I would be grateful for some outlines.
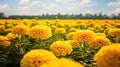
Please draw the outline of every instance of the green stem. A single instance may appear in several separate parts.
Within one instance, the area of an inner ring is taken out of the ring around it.
[[[83,62],[85,62],[85,58],[86,48],[86,42],[83,42]]]

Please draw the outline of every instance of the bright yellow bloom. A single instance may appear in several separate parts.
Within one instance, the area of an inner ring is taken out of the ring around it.
[[[78,30],[80,31],[76,31],[73,36],[73,40],[77,42],[87,42],[93,40],[96,36],[94,32],[89,30]]]
[[[9,33],[5,36],[10,40],[14,40],[16,37],[14,34],[10,33]]]
[[[10,46],[10,41],[8,41],[8,38],[4,36],[0,36],[0,45],[6,46]]]
[[[66,37],[68,40],[72,40],[73,38],[73,36],[74,32],[71,32],[67,34]]]
[[[92,27],[89,27],[87,30],[95,31],[96,30]]]
[[[49,62],[58,60],[55,55],[51,52],[46,50],[40,49],[34,49],[36,50],[32,50],[25,54],[20,63],[20,66],[23,67],[38,67],[43,65],[44,64],[48,64]]]
[[[64,27],[64,23],[63,22],[59,22],[59,20],[56,24],[57,27]]]
[[[66,33],[66,29],[64,28],[56,28],[55,31],[56,33],[61,34]]]
[[[100,30],[100,24],[99,26],[98,24],[93,27],[95,30]]]
[[[60,67],[85,67],[83,65],[70,59],[65,58],[61,58],[60,60],[61,64]]]
[[[70,43],[65,41],[58,41],[54,42],[52,45],[51,43],[50,50],[57,56],[64,56],[68,54],[71,54],[72,50],[72,47]]]
[[[5,26],[3,25],[0,26],[0,31],[5,31]]]
[[[38,67],[60,67],[60,61],[58,60],[56,61],[52,61],[46,64],[44,64],[41,66]]]
[[[95,54],[94,59],[96,61],[97,67],[120,67],[120,44],[111,44],[113,45],[108,45],[101,48],[98,52],[98,53]]]
[[[116,28],[114,29],[110,29],[108,32],[109,35],[114,36],[120,36],[120,29]]]
[[[78,30],[75,28],[70,28],[70,32],[74,32]]]
[[[106,28],[103,32],[104,34],[108,34],[108,31],[112,29],[110,28]]]
[[[111,43],[109,39],[105,37],[101,36],[97,36],[95,39],[89,42],[90,45],[96,47],[101,47],[106,45],[110,45]]]
[[[50,26],[52,30],[55,30],[57,27],[54,25],[52,25]]]
[[[79,43],[74,41],[75,40],[68,40],[69,43],[70,41],[71,46],[74,48],[78,47],[80,44]]]
[[[28,27],[24,25],[16,25],[18,26],[13,27],[12,33],[18,35],[28,35],[29,31],[29,27]]]
[[[106,34],[102,33],[96,33],[97,36],[101,36],[106,37]]]
[[[39,67],[85,67],[83,65],[70,59],[65,58],[61,58],[61,59],[58,60],[60,61],[55,61],[48,64],[45,64]]]
[[[84,28],[86,28],[87,27],[85,23],[80,23],[78,24],[81,29]]]
[[[30,31],[29,35],[33,38],[40,38],[41,40],[45,40],[51,37],[52,36],[52,32],[50,27],[42,25],[38,26],[40,25],[37,25],[33,27],[30,29]]]

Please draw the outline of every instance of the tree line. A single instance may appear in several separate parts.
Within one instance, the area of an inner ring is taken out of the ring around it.
[[[70,14],[72,15],[68,14],[64,14],[64,15],[60,13],[56,14],[50,14],[52,15],[48,14],[36,15],[11,15],[7,17],[6,17],[4,13],[0,13],[0,19],[120,19],[120,12],[118,15],[112,14],[109,16],[106,14],[99,13],[93,14],[87,13],[83,15],[84,14]]]

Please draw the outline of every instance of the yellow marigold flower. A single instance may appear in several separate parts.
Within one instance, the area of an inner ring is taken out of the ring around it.
[[[61,58],[60,61],[61,62],[60,67],[85,67],[83,65],[70,59],[65,58]]]
[[[95,29],[93,27],[89,27],[88,30],[94,31]]]
[[[78,24],[81,29],[84,28],[86,28],[87,27],[85,23],[80,23]]]
[[[45,64],[39,67],[85,67],[83,65],[70,59],[65,58],[61,58],[60,60],[59,58],[59,61],[50,62],[49,64]]]
[[[108,34],[108,31],[112,29],[110,28],[106,28],[103,32],[104,34]]]
[[[5,32],[12,32],[12,29],[10,28],[6,29],[5,28]]]
[[[44,64],[41,66],[38,67],[60,67],[60,61],[59,60],[57,61],[52,61],[46,64]]]
[[[108,45],[103,47],[95,54],[94,59],[96,61],[97,67],[120,67],[120,44],[111,44],[113,45]]]
[[[73,25],[71,24],[68,22],[64,24],[64,28],[65,27],[69,28]]]
[[[0,31],[5,31],[5,26],[3,25],[0,26]]]
[[[38,67],[44,64],[47,64],[52,61],[58,60],[55,55],[51,52],[46,50],[40,49],[34,49],[36,50],[32,50],[25,54],[20,63],[20,66],[23,67]]]
[[[30,31],[29,35],[33,38],[40,38],[41,40],[45,40],[51,37],[52,36],[52,32],[50,27],[42,25],[38,26],[40,25],[37,25],[33,27],[30,29]]]
[[[10,40],[14,40],[16,37],[14,34],[10,33],[9,33],[5,36]]]
[[[96,33],[97,36],[101,36],[106,37],[106,34],[102,33]]]
[[[67,34],[66,37],[68,40],[72,40],[73,38],[73,36],[74,32],[71,32]]]
[[[120,36],[120,29],[116,28],[114,29],[110,29],[108,32],[109,35],[114,36]]]
[[[54,25],[49,26],[51,27],[51,29],[55,30],[57,27]]]
[[[94,27],[95,25],[95,23],[94,22],[91,22],[87,23],[87,26],[90,27]]]
[[[75,28],[70,28],[70,32],[74,32],[78,30]]]
[[[74,41],[75,40],[68,40],[69,43],[70,41],[71,46],[74,48],[78,47],[80,44],[79,43]]]
[[[56,25],[58,27],[64,27],[64,23],[62,22],[57,22]]]
[[[0,36],[0,45],[6,46],[10,46],[10,41],[8,41],[8,38],[4,36]]]
[[[22,35],[27,35],[29,32],[29,28],[27,26],[23,25],[18,25],[14,27],[12,31],[13,34]]]
[[[115,41],[115,43],[120,43],[120,36],[116,36]]]
[[[100,24],[99,26],[98,24],[93,27],[95,30],[100,30]]]
[[[90,45],[96,47],[101,47],[106,45],[110,45],[111,43],[109,39],[105,37],[101,36],[97,36],[95,39],[89,42]]]
[[[10,41],[7,41],[3,42],[3,45],[6,46],[10,46],[11,42],[10,44]]]
[[[66,29],[64,28],[56,28],[55,31],[56,33],[61,34],[66,33]]]
[[[87,42],[93,40],[95,37],[96,36],[94,32],[89,30],[78,30],[80,31],[76,31],[73,36],[73,40],[77,42]]]
[[[72,47],[70,43],[65,41],[58,41],[54,42],[52,45],[51,43],[50,50],[57,56],[64,56],[68,54],[71,54],[72,50]]]

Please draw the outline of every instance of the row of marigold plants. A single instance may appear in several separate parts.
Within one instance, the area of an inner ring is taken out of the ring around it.
[[[30,20],[26,19],[21,19],[16,20],[8,19],[1,19],[0,22],[0,66],[5,67],[75,67],[119,67],[120,65],[120,20],[62,20],[58,19],[54,20],[40,20],[34,19]]]

